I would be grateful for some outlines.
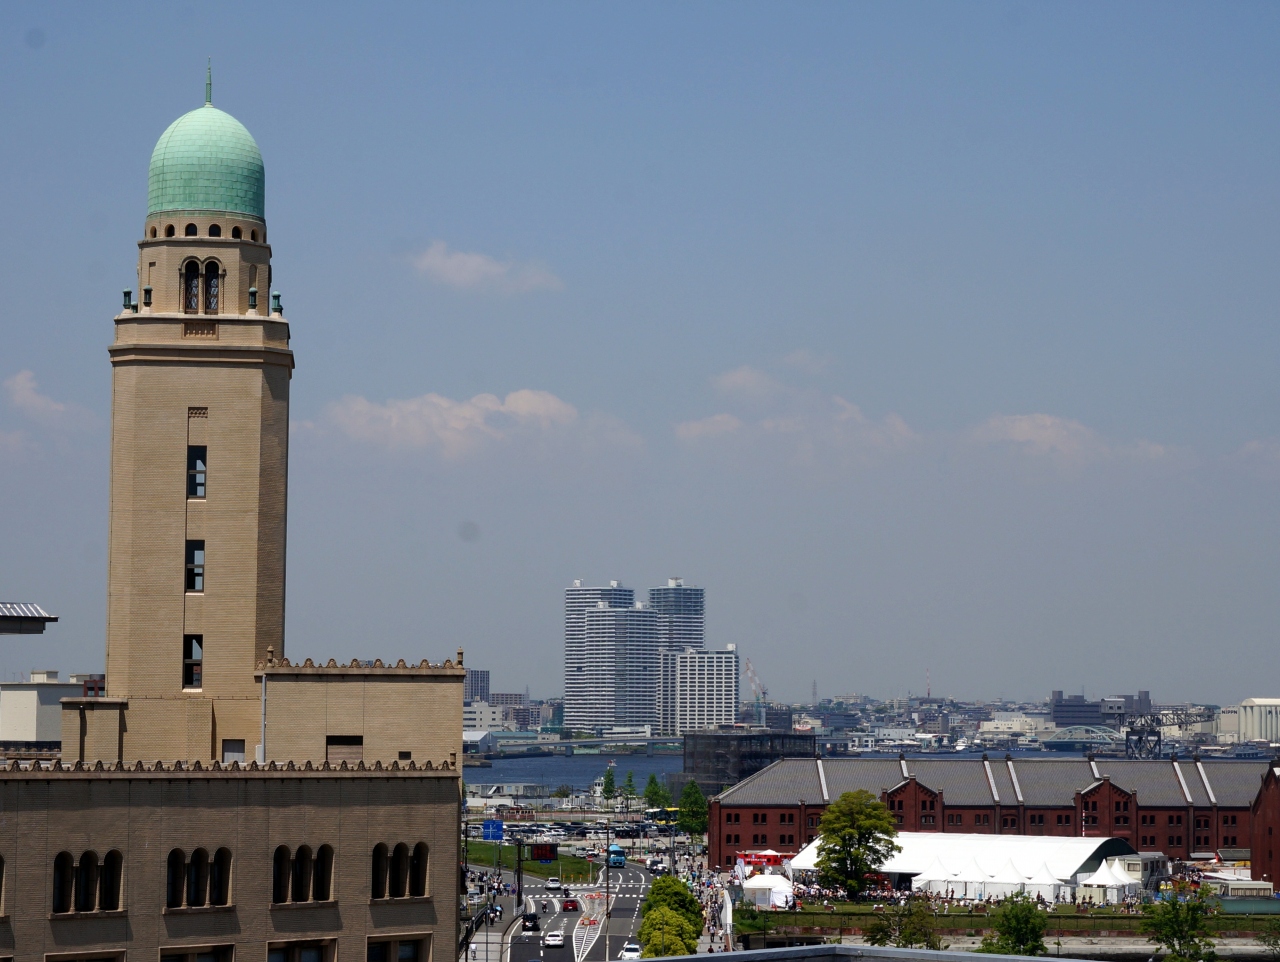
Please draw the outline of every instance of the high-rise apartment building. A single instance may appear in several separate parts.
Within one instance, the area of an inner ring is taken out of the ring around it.
[[[490,693],[490,672],[486,670],[473,669],[467,668],[464,686],[464,701],[477,701],[488,702]]]
[[[735,722],[739,695],[739,663],[736,646],[731,644],[721,651],[692,648],[663,648],[660,657],[660,676],[657,693],[659,731],[664,734],[678,735],[715,728],[721,725],[731,725]]]
[[[657,616],[649,608],[633,604],[630,608],[612,607],[603,601],[584,611],[580,662],[575,666],[573,691],[566,690],[566,727],[577,730],[646,725],[656,726],[656,692],[660,646]]]
[[[586,642],[586,611],[602,604],[607,608],[634,608],[634,590],[623,586],[617,581],[611,581],[608,586],[585,586],[581,580],[576,580],[565,592],[565,727],[573,729],[589,729],[602,724],[608,726],[614,723],[608,718],[597,722],[603,711],[603,701],[591,687],[601,678],[603,654],[593,649],[589,654]]]
[[[669,578],[665,586],[650,588],[648,594],[649,606],[658,616],[662,645],[678,648],[690,647],[699,648],[704,646],[705,630],[705,589],[685,585],[682,578]]]
[[[633,590],[613,581],[606,587],[588,587],[576,580],[565,594],[565,728],[583,730],[643,725],[671,733],[734,721],[737,696],[736,653],[726,660],[724,651],[703,662],[695,657],[703,650],[705,630],[705,594],[702,588],[685,585],[683,579],[670,578],[665,586],[650,588],[648,605],[636,604]],[[715,691],[693,691],[686,688],[697,678],[706,678],[708,670],[717,678]],[[671,669],[664,674],[663,660],[667,652],[672,656]],[[661,719],[663,710],[671,715],[668,723]]]

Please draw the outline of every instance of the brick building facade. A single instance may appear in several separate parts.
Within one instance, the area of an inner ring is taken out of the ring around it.
[[[1250,845],[1253,806],[1268,762],[1186,759],[1144,761],[1094,758],[992,759],[985,755],[979,758],[792,758],[781,760],[710,800],[709,843],[711,865],[730,866],[740,854],[767,849],[793,855],[818,834],[818,823],[827,805],[848,790],[866,789],[890,807],[902,831],[1120,837],[1140,851],[1161,851],[1173,859]]]

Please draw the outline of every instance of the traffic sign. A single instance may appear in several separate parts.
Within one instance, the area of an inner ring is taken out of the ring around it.
[[[485,841],[502,841],[504,837],[504,823],[502,820],[490,819],[482,822],[482,839]]]

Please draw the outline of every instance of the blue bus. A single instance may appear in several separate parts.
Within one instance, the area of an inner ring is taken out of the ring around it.
[[[607,854],[607,863],[610,868],[618,868],[625,867],[626,862],[624,850],[616,844],[611,844],[608,849]]]

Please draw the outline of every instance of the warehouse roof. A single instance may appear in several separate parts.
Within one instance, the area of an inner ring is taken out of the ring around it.
[[[1073,807],[1075,795],[1107,778],[1117,787],[1134,794],[1140,806],[1173,808],[1195,806],[1249,807],[1269,762],[1265,760],[1146,760],[1063,758],[984,758],[972,757],[901,758],[875,757],[781,759],[717,796],[723,805],[754,806],[825,804],[849,791],[863,789],[879,795],[914,777],[920,785],[941,794],[946,805],[985,806]]]

